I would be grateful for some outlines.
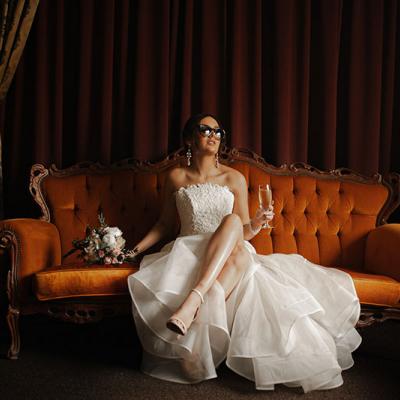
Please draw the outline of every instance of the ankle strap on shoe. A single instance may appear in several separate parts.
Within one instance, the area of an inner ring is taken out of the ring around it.
[[[204,303],[204,298],[201,292],[197,289],[192,289],[192,291],[199,295],[200,299],[201,299],[201,303]]]

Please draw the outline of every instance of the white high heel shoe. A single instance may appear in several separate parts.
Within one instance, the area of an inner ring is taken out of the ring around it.
[[[187,332],[190,327],[191,324],[197,319],[199,311],[200,305],[196,310],[192,321],[188,327],[186,325],[181,319],[177,317],[173,317],[169,318],[166,324],[167,328],[174,332],[179,334],[183,336],[186,335]],[[195,289],[190,290],[194,292],[200,297],[201,301],[201,304],[205,303],[204,302],[204,298],[202,294],[199,290]]]

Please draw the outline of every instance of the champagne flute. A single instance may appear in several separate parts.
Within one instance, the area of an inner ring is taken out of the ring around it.
[[[259,197],[259,205],[261,209],[266,210],[268,209],[270,205],[272,205],[273,202],[272,197],[272,192],[271,188],[269,184],[260,184],[258,193]],[[264,229],[268,228],[272,228],[274,227],[270,225],[268,221],[262,225],[263,230]]]

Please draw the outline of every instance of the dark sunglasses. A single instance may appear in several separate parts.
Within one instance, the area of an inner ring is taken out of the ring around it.
[[[210,137],[213,132],[214,134],[215,139],[220,140],[224,138],[225,136],[225,131],[221,128],[213,128],[207,125],[201,124],[198,125],[198,130],[200,134],[204,137]]]

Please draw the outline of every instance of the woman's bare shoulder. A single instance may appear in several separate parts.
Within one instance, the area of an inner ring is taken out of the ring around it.
[[[178,166],[173,168],[167,172],[166,180],[171,188],[172,190],[176,190],[185,184],[187,177],[187,173],[185,168],[183,167]]]
[[[239,171],[233,168],[228,166],[223,166],[227,169],[225,170],[226,176],[226,183],[234,192],[242,190],[245,188],[247,189],[247,182],[243,174]]]

